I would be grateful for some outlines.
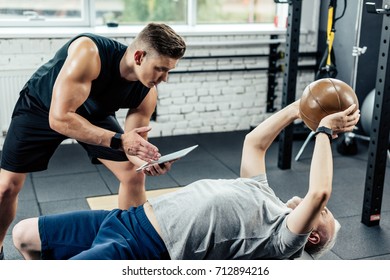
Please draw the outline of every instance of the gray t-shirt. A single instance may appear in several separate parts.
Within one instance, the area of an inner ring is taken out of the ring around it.
[[[268,185],[265,174],[251,179],[241,178],[233,180],[203,180],[197,181],[178,191],[162,196],[149,199],[161,229],[163,239],[172,259],[188,259],[192,260],[201,259],[285,259],[298,257],[301,255],[309,234],[295,235],[286,227],[286,217],[291,210],[279,199]]]

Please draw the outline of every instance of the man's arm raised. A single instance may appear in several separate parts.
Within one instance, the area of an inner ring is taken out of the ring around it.
[[[241,164],[240,176],[248,178],[262,174],[264,174],[266,170],[265,161],[265,155],[268,148],[283,129],[295,120],[299,118],[299,100],[298,100],[282,109],[271,116],[261,123],[256,128],[246,135],[243,148]]]
[[[290,230],[297,234],[306,233],[312,230],[321,213],[324,209],[331,195],[332,190],[333,168],[333,164],[332,151],[329,137],[324,133],[320,133],[316,136],[310,171],[309,189],[302,201],[288,216],[287,225]],[[319,127],[324,126],[334,131],[333,138],[337,137],[337,133],[351,131],[358,122],[360,115],[359,110],[352,114],[355,105],[352,105],[344,111],[326,116],[320,122]]]

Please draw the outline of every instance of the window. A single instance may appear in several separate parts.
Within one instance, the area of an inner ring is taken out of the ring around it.
[[[58,26],[60,25],[65,26],[85,26],[89,25],[88,10],[88,1],[80,0],[65,0],[67,1],[49,0],[0,0],[0,26]]]
[[[64,1],[52,0],[0,0],[0,26],[20,26],[99,26],[111,23],[123,25],[138,25],[153,21],[163,22],[174,25],[221,24],[273,23],[277,4],[272,0],[68,0]]]
[[[164,22],[170,24],[187,24],[187,0],[116,0],[112,1],[102,0],[95,0],[95,9],[96,13],[95,20],[95,25],[103,25],[112,22],[118,23],[122,25],[141,24],[148,22],[155,21]]]
[[[273,23],[275,14],[276,6],[273,0],[198,0],[197,9],[197,23],[204,23],[208,24],[219,23],[230,23],[234,24],[241,23]]]

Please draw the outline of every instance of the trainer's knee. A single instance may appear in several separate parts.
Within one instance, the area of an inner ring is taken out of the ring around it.
[[[25,180],[26,176],[25,174],[17,174],[3,170],[1,170],[0,175],[0,199],[12,197],[16,197],[22,188]]]

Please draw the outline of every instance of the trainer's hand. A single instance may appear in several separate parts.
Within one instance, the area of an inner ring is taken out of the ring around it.
[[[151,127],[139,127],[141,128],[136,128],[130,131],[125,133],[122,137],[123,151],[128,155],[132,156],[136,156],[145,161],[149,162],[153,160],[158,160],[161,156],[159,152],[158,153],[158,148],[153,145],[147,141],[141,136],[145,136],[147,132],[151,130]]]
[[[357,105],[353,104],[348,108],[344,111],[332,114],[329,115],[325,117],[320,121],[319,126],[325,126],[333,130],[333,138],[336,138],[338,133],[348,132],[353,130],[355,126],[358,122],[360,118],[360,110],[356,110],[354,113],[353,111]]]

